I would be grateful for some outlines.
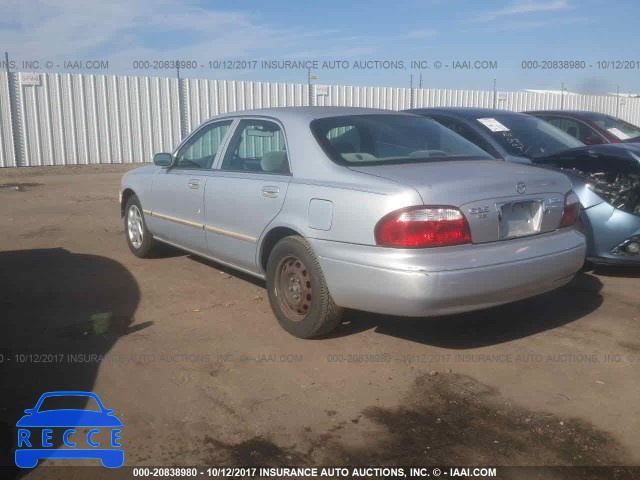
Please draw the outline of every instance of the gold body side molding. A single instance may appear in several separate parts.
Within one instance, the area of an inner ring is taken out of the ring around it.
[[[148,210],[143,210],[143,214],[147,215],[184,225],[206,230],[211,232],[254,243],[257,243],[257,238],[237,232],[218,228],[208,225],[206,225],[181,218],[155,212]]]

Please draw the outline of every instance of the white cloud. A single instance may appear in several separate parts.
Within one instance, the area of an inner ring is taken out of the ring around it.
[[[471,20],[472,23],[488,22],[494,20],[506,17],[511,17],[517,15],[531,14],[545,12],[551,12],[565,10],[570,8],[569,4],[567,0],[553,0],[543,1],[521,0],[507,6],[479,16]]]
[[[0,5],[0,43],[14,60],[68,60],[94,58],[107,58],[115,63],[129,59],[196,59],[202,62],[213,59],[258,55],[267,51],[282,57],[292,48],[299,48],[300,44],[318,42],[327,35],[326,29],[310,32],[297,28],[283,28],[266,24],[256,12],[219,11],[173,0],[114,0],[107,2],[88,2],[84,0],[4,0]]]
[[[593,23],[595,19],[584,17],[578,17],[574,18],[554,18],[543,20],[534,20],[530,21],[526,20],[522,21],[517,21],[502,23],[498,25],[492,25],[485,30],[489,32],[504,31],[522,31],[557,27],[566,25],[585,24]]]

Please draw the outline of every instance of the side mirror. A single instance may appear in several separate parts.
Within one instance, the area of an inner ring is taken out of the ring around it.
[[[34,409],[26,409],[25,408],[24,413],[29,414],[30,414],[34,413]]]
[[[174,159],[172,155],[168,153],[158,153],[154,155],[153,160],[155,165],[162,167],[169,167],[173,165]]]

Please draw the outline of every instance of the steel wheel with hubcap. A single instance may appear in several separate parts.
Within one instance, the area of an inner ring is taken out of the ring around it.
[[[270,304],[281,326],[290,333],[300,338],[309,338],[326,335],[338,326],[342,317],[343,310],[334,303],[330,295],[318,260],[309,244],[304,238],[297,236],[290,236],[282,239],[274,247],[269,256],[267,267],[267,288]]]

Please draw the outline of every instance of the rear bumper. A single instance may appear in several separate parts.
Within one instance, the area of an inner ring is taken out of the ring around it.
[[[572,228],[549,234],[497,243],[439,248],[406,250],[349,244],[313,239],[308,239],[318,256],[331,294],[335,302],[343,307],[384,314],[415,317],[448,314],[475,310],[515,301],[552,290],[567,283],[584,264],[586,248],[584,236]]]

